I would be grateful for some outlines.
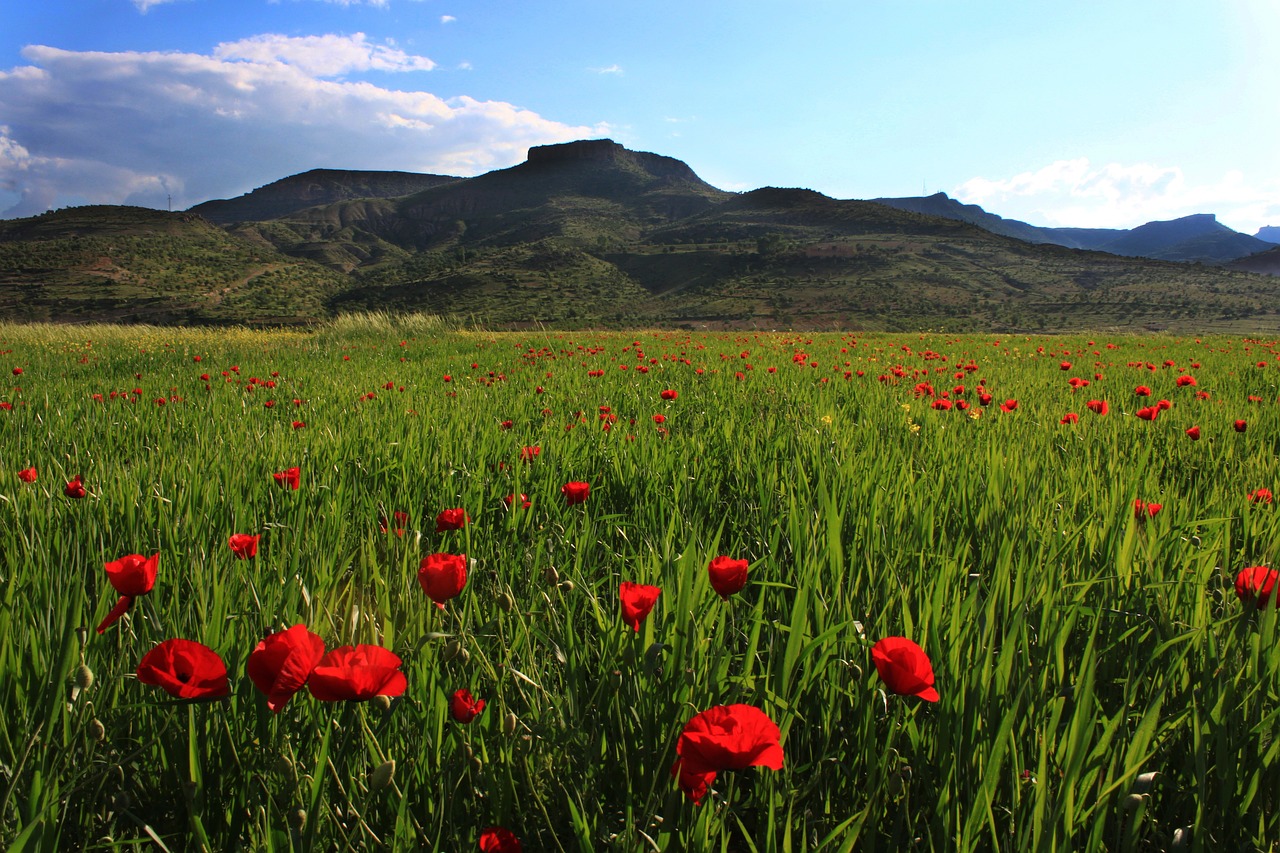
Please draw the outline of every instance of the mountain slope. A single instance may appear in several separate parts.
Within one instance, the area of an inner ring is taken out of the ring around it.
[[[218,224],[274,219],[311,207],[347,200],[367,198],[390,198],[412,194],[431,187],[460,180],[456,177],[416,173],[316,169],[276,181],[233,199],[207,201],[188,210]]]

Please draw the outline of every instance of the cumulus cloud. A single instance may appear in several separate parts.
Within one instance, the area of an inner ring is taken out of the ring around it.
[[[441,16],[440,21],[442,24],[446,24],[456,22],[457,18],[455,16],[446,14]]]
[[[1166,220],[1196,213],[1215,213],[1223,224],[1251,235],[1264,224],[1280,222],[1280,185],[1251,182],[1240,171],[1229,171],[1218,178],[1206,181],[1188,179],[1181,168],[1144,163],[1092,165],[1086,157],[1055,162],[1041,168],[998,180],[978,176],[961,184],[951,194],[962,202],[977,204],[998,215],[1047,226],[1129,228],[1154,220]]]
[[[603,127],[569,126],[509,103],[461,97],[445,99],[424,90],[392,90],[366,81],[334,79],[361,70],[400,71],[424,70],[430,61],[357,36],[296,38],[267,36],[221,45],[210,55],[172,52],[79,52],[38,45],[23,49],[26,64],[0,73],[0,192],[21,199],[0,216],[23,216],[72,202],[137,204],[163,208],[170,193],[176,210],[212,198],[231,197],[271,181],[312,168],[389,169],[469,176],[521,162],[529,146],[599,135]]]

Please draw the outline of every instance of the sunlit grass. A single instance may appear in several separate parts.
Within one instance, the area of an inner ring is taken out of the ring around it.
[[[1266,849],[1280,838],[1280,664],[1275,610],[1243,606],[1232,587],[1239,569],[1276,561],[1279,507],[1247,500],[1250,490],[1278,487],[1276,358],[1270,344],[1224,339],[839,335],[478,333],[451,331],[436,319],[360,316],[316,332],[92,327],[0,326],[0,369],[12,371],[0,417],[0,840],[16,849],[101,849],[138,844],[180,849],[474,849],[485,826],[508,826],[530,850]],[[267,632],[302,622],[327,643],[383,645],[401,656],[409,689],[391,703],[324,704],[301,691],[275,716],[244,673],[249,654]],[[669,774],[681,728],[698,711],[733,702],[757,706],[781,728],[784,769],[721,773],[703,806],[687,803]],[[198,640],[220,653],[230,672],[231,697],[189,705],[135,680],[140,657],[170,637]],[[909,636],[931,656],[939,703],[885,693],[869,649],[884,636]],[[161,554],[156,588],[100,637],[92,630],[117,600],[102,565],[127,554]],[[468,555],[466,589],[438,610],[417,584],[418,562],[435,551]],[[710,588],[706,563],[721,553],[750,561],[748,586],[724,601]],[[622,580],[663,588],[637,634],[618,615]],[[460,687],[488,703],[467,726],[450,720],[447,698]],[[261,534],[257,558],[238,561],[227,544],[231,533]],[[924,381],[971,408],[939,411],[913,389]],[[464,529],[436,534],[435,514],[461,506],[472,518]],[[591,483],[587,502],[567,507],[560,488],[571,480]],[[1149,424],[1132,412],[1162,397],[1174,405]],[[300,466],[299,490],[279,487],[272,473]],[[81,474],[89,496],[71,500],[62,486]],[[1164,506],[1155,517],[1135,518],[1136,498]],[[84,690],[73,683],[82,662],[95,676]],[[507,508],[509,494],[528,494],[530,509]],[[1089,412],[1088,399],[1108,399],[1110,415]]]

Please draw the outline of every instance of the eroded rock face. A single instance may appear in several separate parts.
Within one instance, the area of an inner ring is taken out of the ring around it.
[[[567,143],[530,147],[526,161],[529,165],[589,161],[620,163],[636,166],[656,177],[702,182],[688,165],[677,159],[647,152],[632,151],[609,139],[581,140]]]

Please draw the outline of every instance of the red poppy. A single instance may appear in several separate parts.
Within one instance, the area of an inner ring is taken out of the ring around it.
[[[273,477],[276,483],[294,490],[298,490],[300,483],[300,467],[295,466],[280,472],[274,473]]]
[[[1242,570],[1237,576],[1235,584],[1236,594],[1240,600],[1247,603],[1252,602],[1259,608],[1264,608],[1276,590],[1277,583],[1280,578],[1280,571],[1263,566],[1254,566]]]
[[[77,475],[64,486],[64,494],[68,497],[75,499],[81,499],[86,497],[87,493],[80,475]]]
[[[1195,378],[1185,374],[1178,377],[1176,381],[1176,386],[1181,387],[1196,386],[1197,382]]]
[[[653,423],[661,425],[666,422],[666,418],[664,415],[659,413],[652,416]]]
[[[880,640],[872,648],[872,655],[878,674],[892,692],[901,695],[913,695],[925,700],[935,702],[939,700],[939,695],[934,688],[934,675],[929,658],[922,648],[912,641],[904,637],[888,637]]]
[[[1142,520],[1147,517],[1154,518],[1161,510],[1164,505],[1155,503],[1145,503],[1140,499],[1135,499],[1134,504],[1134,510],[1135,518]]]
[[[460,724],[469,724],[482,712],[486,704],[484,699],[475,700],[469,690],[462,688],[454,692],[450,698],[449,708],[451,718]]]
[[[1244,433],[1247,428],[1247,422],[1244,420],[1235,420],[1233,426],[1234,430],[1238,433]]]
[[[1060,424],[1076,424],[1079,420],[1079,415],[1073,412],[1069,412],[1064,415],[1060,421]]]
[[[708,566],[710,581],[713,588],[721,597],[727,600],[729,596],[742,590],[746,584],[749,564],[747,560],[737,559],[722,555],[713,559]]]
[[[526,494],[522,493],[519,495],[520,507],[526,509],[531,507],[531,502]],[[503,498],[504,502],[508,507],[512,507],[516,500],[516,496],[514,493],[508,495]]]
[[[392,513],[392,517],[396,526],[394,530],[397,536],[403,536],[405,532],[404,525],[408,523],[410,517],[408,513],[404,511],[397,510]],[[381,533],[385,534],[391,531],[390,524],[385,516],[379,517],[379,528]]]
[[[1015,399],[1007,399],[1000,407],[1001,411],[1006,412],[1011,412],[1016,410],[1018,406],[1018,401]]]
[[[1140,385],[1135,388],[1134,393],[1137,396],[1150,396],[1152,392],[1151,388],[1147,386]]]
[[[952,408],[952,404],[951,400],[938,398],[933,400],[931,404],[931,409],[942,411],[949,410]]]
[[[146,684],[160,687],[172,696],[183,699],[205,699],[226,696],[230,692],[225,664],[217,653],[201,643],[175,638],[160,643],[143,657],[136,670],[138,680]]]
[[[1156,404],[1156,408],[1162,411],[1166,411],[1172,408],[1172,402],[1166,399],[1159,399]]]
[[[632,627],[635,632],[639,632],[641,624],[651,611],[661,593],[660,587],[644,585],[625,581],[620,584],[620,597],[622,614],[624,622]]]
[[[306,423],[302,421],[292,421],[292,428],[296,430],[299,429],[305,428]]]
[[[312,672],[325,654],[324,642],[320,636],[311,632],[301,623],[284,631],[271,634],[258,643],[249,656],[246,666],[247,675],[258,689],[267,696],[267,705],[272,712],[279,713],[290,698],[305,685]]]
[[[660,392],[661,399],[669,401],[677,399],[678,395],[677,391],[671,389],[667,389]]]
[[[1147,407],[1143,407],[1137,410],[1136,415],[1138,418],[1150,421],[1156,420],[1160,410],[1157,406],[1149,406]]]
[[[562,486],[561,491],[566,500],[566,504],[570,506],[583,503],[587,500],[590,490],[590,486],[587,482],[571,481]]]
[[[248,559],[256,557],[260,535],[254,535],[237,533],[230,536],[228,544],[234,556],[238,559]]]
[[[987,406],[992,402],[993,398],[991,394],[983,392],[979,394],[979,401],[982,406]]]
[[[518,837],[511,831],[503,827],[493,826],[482,831],[479,838],[479,848],[482,853],[522,853],[522,846]]]
[[[541,452],[540,446],[525,446],[521,448],[520,455],[521,461],[530,462],[537,458]]]
[[[36,481],[37,477],[37,469],[34,467],[30,467],[18,471],[17,475],[20,480],[25,483],[32,483]]]
[[[147,594],[153,589],[158,567],[158,552],[149,558],[134,554],[103,564],[108,580],[120,596],[116,604],[96,629],[98,634],[104,633],[105,629],[119,620],[130,607],[136,597]]]
[[[407,689],[407,680],[400,670],[401,658],[383,647],[369,645],[339,647],[324,655],[312,671],[307,683],[309,692],[319,701],[366,701],[378,695],[399,696]]]
[[[737,704],[716,706],[694,716],[685,726],[677,743],[677,759],[671,769],[682,791],[696,804],[700,804],[719,771],[742,770],[752,766],[761,766],[780,771],[784,761],[779,728],[763,711],[750,705]]]
[[[1200,428],[1196,425],[1189,428],[1185,431],[1186,435],[1193,441],[1199,440],[1201,436]]]
[[[468,515],[463,508],[444,509],[436,516],[436,533],[446,532],[445,531],[462,529],[470,520]]]
[[[1091,400],[1086,403],[1087,408],[1094,413],[1101,415],[1105,415],[1109,413],[1109,404],[1104,400]]]
[[[14,367],[12,370],[12,374],[15,376],[20,376],[23,372],[23,368],[19,367]]]
[[[1060,370],[1065,371],[1070,370],[1072,363],[1068,361],[1062,361],[1059,366]]]
[[[422,560],[418,574],[418,580],[423,590],[440,608],[444,608],[444,603],[459,594],[465,586],[467,578],[466,556],[443,553],[433,553]]]
[[[1273,502],[1273,494],[1270,489],[1260,488],[1247,494],[1247,499],[1254,503],[1264,503],[1269,504]]]

